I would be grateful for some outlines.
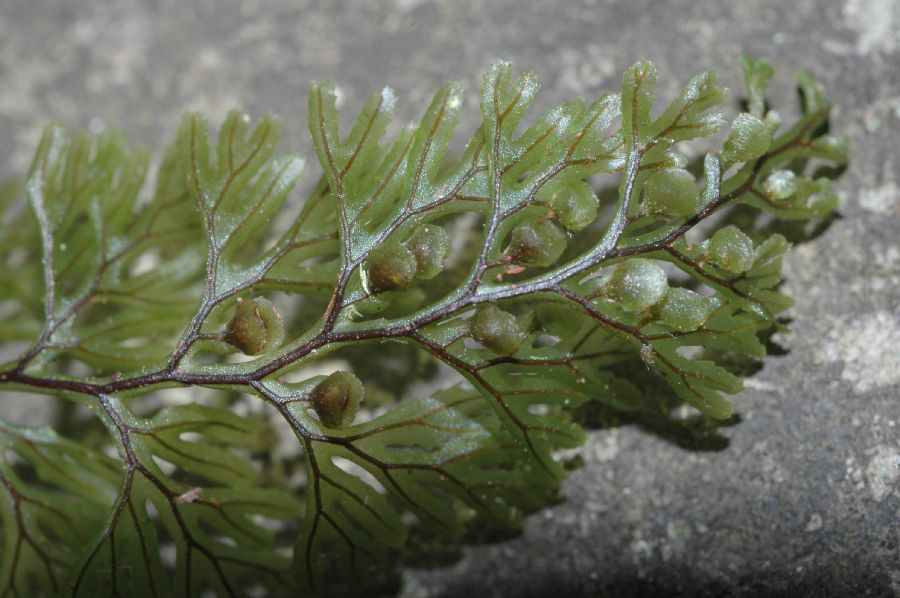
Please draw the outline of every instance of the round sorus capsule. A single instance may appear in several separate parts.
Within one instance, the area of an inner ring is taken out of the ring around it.
[[[709,262],[732,273],[742,273],[748,271],[752,266],[755,259],[755,252],[752,240],[736,226],[730,225],[716,231],[711,239],[705,253]]]
[[[763,189],[766,195],[770,200],[775,201],[783,200],[791,197],[798,191],[798,179],[795,173],[789,170],[774,170],[766,179],[763,184]]]
[[[351,424],[357,413],[364,396],[364,388],[359,379],[351,373],[344,371],[336,371],[320,382],[313,390],[310,397],[312,406],[323,425],[332,428],[338,428]]]
[[[768,150],[772,138],[770,129],[759,118],[747,113],[740,113],[733,122],[730,133],[723,147],[722,154],[723,160],[730,163],[749,161],[760,157]]]
[[[438,275],[444,269],[444,262],[449,253],[451,244],[448,233],[440,226],[428,224],[419,227],[405,245],[413,254],[417,264],[415,277],[421,279],[429,279]]]
[[[478,308],[471,325],[471,334],[474,339],[493,351],[501,355],[512,355],[521,347],[523,336],[520,331],[517,320],[513,315],[493,305],[486,305]]]
[[[665,297],[657,306],[657,312],[660,319],[677,331],[684,332],[694,331],[704,324],[711,314],[715,303],[712,298],[706,297],[688,289],[677,287],[669,288]]]
[[[639,312],[645,310],[660,301],[666,293],[668,286],[667,276],[664,270],[657,264],[651,260],[640,258],[631,258],[618,264],[608,283],[608,287],[619,302],[629,312]]]
[[[375,293],[403,289],[407,287],[413,279],[417,271],[418,266],[415,255],[408,248],[396,241],[387,241],[371,250],[367,258],[366,271],[370,290]]]
[[[655,173],[648,179],[644,187],[649,208],[652,212],[673,214],[679,216],[691,216],[696,212],[700,202],[700,191],[693,176],[684,169],[672,168],[666,168]]]
[[[584,183],[580,185],[563,189],[552,199],[552,206],[561,224],[570,231],[576,231],[584,229],[596,220],[599,207],[599,200],[588,185]]]
[[[250,300],[238,299],[235,312],[225,331],[224,340],[238,349],[246,355],[257,355],[270,352],[278,348],[284,340],[284,325],[281,318],[270,301],[263,297],[257,297]]]
[[[511,232],[510,243],[507,252],[514,263],[524,266],[548,267],[557,261],[566,248],[566,237],[564,232],[550,220],[542,219],[534,222],[528,222],[517,225]]]

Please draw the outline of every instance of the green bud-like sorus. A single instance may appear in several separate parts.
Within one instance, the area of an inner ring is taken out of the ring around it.
[[[548,267],[557,261],[564,251],[567,243],[565,233],[552,221],[545,219],[520,224],[513,229],[510,238],[510,244],[507,252],[515,263],[524,266]]]
[[[651,211],[658,213],[667,213],[679,216],[691,216],[695,214],[700,202],[700,191],[693,176],[685,170],[674,168],[667,168],[654,173],[647,181],[644,188],[647,195],[647,201]]]
[[[753,242],[748,236],[735,226],[730,225],[716,231],[710,241],[706,253],[706,259],[711,263],[733,273],[743,273],[751,268],[755,259],[755,252]]]
[[[284,325],[281,318],[270,301],[263,297],[257,297],[250,300],[238,299],[235,312],[226,329],[224,340],[238,349],[246,355],[258,355],[271,352],[279,347],[284,339]]]
[[[387,291],[404,289],[408,286],[415,276],[418,266],[415,255],[408,248],[396,241],[388,241],[371,249],[367,259],[366,269],[370,290],[375,293]]]
[[[415,258],[417,266],[415,277],[421,279],[429,279],[438,275],[444,269],[444,261],[449,253],[451,244],[449,235],[441,226],[427,224],[418,228],[406,243],[406,247],[411,251]]]
[[[558,217],[560,223],[567,229],[571,231],[579,231],[593,223],[597,218],[599,206],[599,200],[588,184],[582,182],[581,184],[566,187],[560,190],[552,200],[552,206]]]
[[[613,293],[626,310],[632,312],[640,312],[659,302],[666,293],[668,286],[667,274],[658,264],[650,260],[641,258],[631,258],[617,265],[615,270],[608,284]]]
[[[733,163],[753,160],[762,156],[768,149],[771,143],[772,137],[770,129],[759,118],[747,113],[740,113],[733,122],[731,130],[722,150],[722,158],[727,162]]]
[[[763,184],[763,189],[767,197],[773,201],[778,201],[786,199],[794,195],[798,189],[798,178],[795,173],[789,170],[773,170],[765,180]]]
[[[479,307],[473,319],[471,330],[472,337],[477,341],[500,355],[511,355],[518,351],[523,339],[515,316],[493,305],[487,305]]]
[[[712,312],[716,301],[712,298],[706,297],[688,289],[677,287],[670,288],[658,306],[658,314],[660,319],[677,331],[684,332],[694,331],[704,324]]]
[[[311,403],[322,424],[330,428],[339,428],[351,424],[357,413],[364,396],[364,388],[359,379],[351,373],[344,371],[336,371],[320,382],[311,393]]]

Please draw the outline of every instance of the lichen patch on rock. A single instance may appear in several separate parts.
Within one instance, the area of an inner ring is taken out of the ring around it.
[[[879,502],[883,500],[896,489],[900,480],[900,450],[882,445],[877,451],[866,466],[866,476],[873,498]]]
[[[844,321],[829,332],[826,342],[816,356],[818,361],[828,363],[843,362],[841,378],[851,383],[857,393],[900,383],[900,315],[881,310]]]

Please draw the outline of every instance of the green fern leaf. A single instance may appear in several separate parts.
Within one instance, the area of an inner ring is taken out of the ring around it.
[[[440,87],[420,119],[390,134],[396,99],[388,87],[370,97],[345,136],[340,132],[335,88],[319,81],[310,85],[308,127],[322,174],[307,200],[293,201],[304,162],[278,149],[283,125],[271,115],[254,124],[243,112],[231,112],[214,132],[201,114],[187,114],[161,163],[153,191],[143,194],[150,156],[127,146],[119,133],[68,135],[56,126],[46,130],[27,180],[0,188],[2,275],[18,284],[3,286],[0,338],[21,354],[0,368],[0,389],[52,396],[90,414],[91,422],[54,430],[0,423],[0,585],[9,593],[81,595],[356,595],[378,591],[392,582],[412,527],[456,541],[478,529],[517,529],[523,516],[558,499],[557,490],[585,436],[584,416],[592,407],[658,418],[685,402],[709,419],[728,419],[743,381],[733,359],[765,357],[764,336],[792,301],[779,290],[786,237],[768,232],[759,216],[798,220],[828,218],[841,203],[829,181],[811,168],[824,162],[840,168],[851,150],[845,138],[823,134],[829,107],[813,76],[801,72],[803,116],[786,130],[764,101],[771,65],[743,57],[749,109],[732,119],[725,142],[693,168],[679,144],[729,127],[720,107],[728,95],[710,71],[692,78],[671,102],[656,109],[656,68],[647,61],[627,68],[619,90],[592,102],[568,101],[530,119],[539,86],[532,71],[516,77],[508,61],[490,67],[481,90],[481,122],[458,156],[450,151],[465,102],[458,85]],[[590,178],[617,174],[618,189],[597,192]],[[444,367],[441,383],[420,384],[430,365]]]

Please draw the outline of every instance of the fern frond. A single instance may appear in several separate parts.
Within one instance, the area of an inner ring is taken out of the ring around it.
[[[495,63],[483,78],[480,124],[458,156],[449,152],[464,103],[456,85],[441,87],[420,119],[389,136],[396,99],[387,87],[370,98],[345,136],[339,128],[334,86],[316,81],[309,89],[309,130],[322,173],[305,203],[291,198],[305,165],[298,156],[279,152],[280,120],[231,112],[214,133],[201,115],[187,114],[159,168],[155,189],[144,193],[148,153],[129,148],[118,133],[69,135],[54,126],[46,131],[26,181],[0,190],[0,208],[9,214],[1,235],[4,314],[0,339],[28,347],[0,369],[1,389],[50,395],[88,409],[94,422],[58,432],[0,423],[0,529],[3,539],[0,587],[12,594],[133,595],[343,595],[369,592],[392,578],[411,525],[457,540],[478,526],[516,529],[523,516],[554,501],[569,466],[565,456],[586,438],[579,414],[596,404],[623,411],[664,411],[683,400],[708,418],[729,419],[743,377],[730,367],[733,356],[764,357],[760,335],[782,325],[778,317],[792,302],[779,289],[787,238],[766,232],[759,217],[803,220],[829,217],[841,202],[813,165],[845,163],[849,143],[824,131],[829,107],[812,75],[800,73],[804,114],[785,130],[763,99],[771,65],[744,57],[750,109],[729,121],[719,109],[727,96],[710,71],[692,78],[672,101],[657,109],[655,66],[640,61],[625,72],[620,89],[591,103],[566,101],[523,126],[539,88],[534,72],[515,76],[509,62]],[[728,128],[726,141],[693,168],[679,144]],[[438,390],[413,383],[431,362],[457,378]],[[598,193],[590,177],[618,175],[617,189]],[[284,457],[285,434],[296,440],[298,456]],[[382,386],[388,384],[410,391],[387,396]]]

